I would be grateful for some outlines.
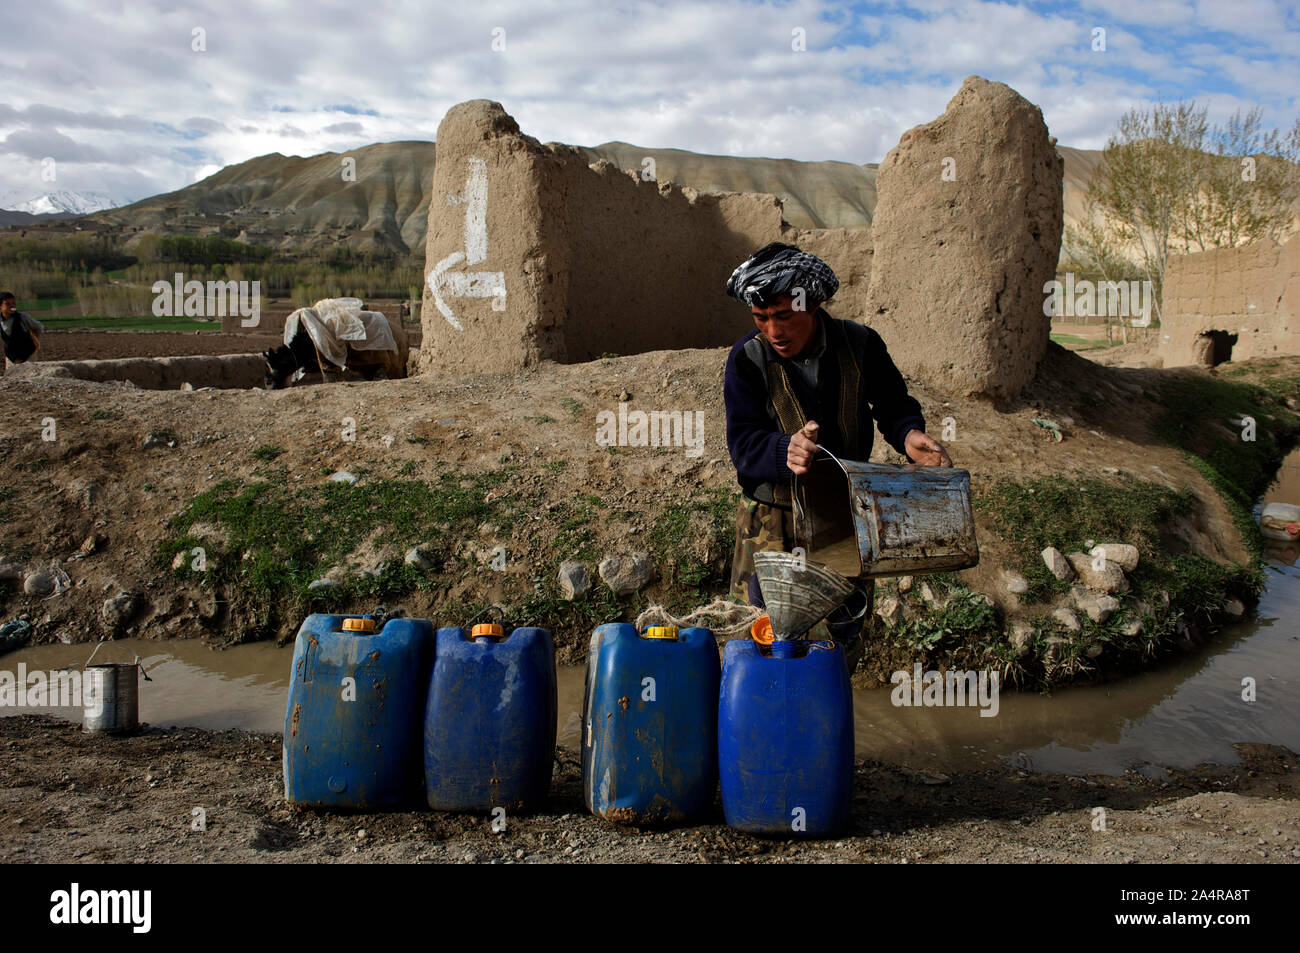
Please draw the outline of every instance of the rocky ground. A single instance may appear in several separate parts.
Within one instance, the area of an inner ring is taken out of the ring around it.
[[[1300,859],[1300,766],[1293,751],[1240,744],[1241,765],[1204,766],[1151,779],[1133,771],[1121,777],[1029,774],[1010,767],[949,776],[915,772],[901,765],[857,763],[852,827],[840,838],[810,841],[755,837],[725,827],[719,801],[712,818],[701,825],[654,831],[615,827],[589,814],[583,805],[577,752],[559,748],[550,804],[542,814],[506,818],[506,831],[494,834],[488,817],[417,810],[393,813],[337,813],[295,808],[285,802],[278,735],[147,728],[138,736],[115,739],[84,734],[79,726],[33,716],[0,718],[0,862],[119,863],[230,862],[418,862],[537,863],[555,862],[782,863],[1293,863]]]

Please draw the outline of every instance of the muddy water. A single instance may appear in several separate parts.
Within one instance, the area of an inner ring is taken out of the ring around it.
[[[1254,619],[1221,632],[1212,642],[1140,676],[1108,685],[1067,689],[1048,697],[1010,692],[1000,693],[996,717],[981,717],[979,707],[899,707],[892,704],[890,688],[855,692],[855,723],[858,755],[932,771],[959,770],[1010,763],[1035,771],[1116,774],[1133,765],[1157,775],[1162,767],[1189,767],[1203,761],[1235,763],[1234,741],[1280,744],[1300,752],[1300,575],[1295,548],[1279,545],[1269,549],[1268,583]],[[152,680],[140,684],[140,720],[149,724],[282,731],[292,649],[261,644],[214,651],[197,642],[133,640],[106,644],[95,661],[129,661],[138,652]],[[92,647],[55,645],[27,648],[0,657],[0,671],[16,672],[20,662],[30,671],[81,666]],[[558,741],[568,747],[578,747],[584,674],[581,667],[563,667],[559,673]],[[1300,503],[1300,454],[1293,453],[1264,502]],[[0,714],[41,711],[80,721],[79,710],[7,707]],[[1242,681],[1255,679],[1256,701],[1242,701]]]

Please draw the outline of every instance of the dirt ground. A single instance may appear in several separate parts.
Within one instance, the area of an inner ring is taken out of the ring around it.
[[[1300,859],[1300,779],[1296,754],[1267,746],[1239,745],[1240,766],[1204,766],[1151,779],[1133,771],[1121,777],[1030,774],[1011,767],[948,776],[920,773],[895,765],[860,761],[856,768],[852,827],[840,838],[806,841],[751,836],[725,827],[719,800],[707,824],[655,831],[615,827],[585,811],[576,751],[559,749],[548,808],[536,815],[506,817],[506,831],[494,834],[488,816],[429,812],[337,813],[295,808],[284,801],[280,737],[243,732],[147,728],[135,737],[87,736],[78,726],[30,715],[0,719],[4,771],[0,786],[0,863],[371,862],[952,863],[1293,863]],[[194,829],[200,808],[204,830]]]

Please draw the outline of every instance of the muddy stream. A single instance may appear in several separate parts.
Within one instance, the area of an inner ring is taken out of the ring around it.
[[[1000,694],[995,717],[982,716],[980,707],[894,707],[889,687],[855,691],[855,726],[858,756],[930,771],[963,771],[1009,763],[1031,771],[1070,774],[1121,774],[1131,766],[1153,775],[1206,762],[1237,764],[1233,742],[1278,744],[1300,752],[1300,572],[1298,547],[1272,543],[1267,550],[1267,584],[1254,618],[1224,630],[1206,644],[1141,675],[1110,684],[1063,689],[1050,697],[1007,691]],[[124,640],[103,645],[95,662],[131,661],[137,652],[152,680],[140,682],[139,714],[141,722],[215,729],[233,728],[282,733],[293,647],[253,644],[216,652],[196,641]],[[23,648],[0,657],[0,670],[16,673],[21,662],[28,672],[82,666],[94,645],[55,645]],[[558,741],[578,748],[584,669],[566,666],[559,670]],[[1263,502],[1300,503],[1300,453],[1291,453]],[[80,709],[0,707],[0,715],[43,712],[80,722]],[[1256,680],[1256,701],[1242,700],[1243,678]]]

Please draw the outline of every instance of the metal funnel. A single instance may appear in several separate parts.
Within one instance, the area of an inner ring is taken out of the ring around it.
[[[753,554],[756,574],[771,622],[774,639],[785,640],[800,636],[846,601],[855,589],[854,584],[835,572],[785,552],[760,551]]]

